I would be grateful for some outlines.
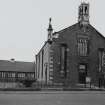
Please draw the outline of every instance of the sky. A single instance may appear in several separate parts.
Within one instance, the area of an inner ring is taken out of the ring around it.
[[[51,16],[52,20],[52,23],[54,31],[58,31],[74,24],[78,21],[78,6],[80,5],[81,1],[84,1],[89,2],[90,6],[90,24],[94,26],[97,30],[105,36],[105,11],[104,13],[105,7],[105,0],[0,0],[0,60],[9,60],[12,58],[19,61],[35,61],[35,56],[41,48],[47,39],[47,31],[49,19]]]

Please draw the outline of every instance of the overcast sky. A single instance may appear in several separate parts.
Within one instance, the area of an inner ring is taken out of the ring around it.
[[[78,18],[78,6],[80,5],[81,1],[82,0],[0,0],[0,60],[9,60],[12,58],[14,58],[19,61],[34,61],[35,59],[35,54],[37,54],[37,53],[43,45],[47,38],[47,34],[48,22],[49,17],[52,17],[52,22],[54,31],[58,31],[62,29],[72,25],[77,22]],[[90,2],[90,23],[101,33],[105,36],[105,11],[104,13],[105,7],[105,0],[85,0]]]

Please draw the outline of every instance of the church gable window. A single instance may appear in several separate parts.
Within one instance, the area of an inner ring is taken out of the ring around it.
[[[87,56],[88,54],[88,40],[83,38],[79,38],[77,42],[78,51],[78,55],[81,56]]]

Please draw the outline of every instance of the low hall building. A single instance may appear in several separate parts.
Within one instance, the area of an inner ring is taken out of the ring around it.
[[[16,61],[13,59],[9,60],[0,60],[0,88],[15,88],[28,87],[32,84],[29,84],[34,81],[35,81],[35,63],[33,62],[28,62]]]
[[[82,2],[79,7],[78,10],[78,22],[75,24],[71,26],[57,32],[53,32],[53,29],[51,23],[51,18],[49,22],[48,35],[48,39],[45,43],[44,45],[36,56],[36,75],[37,81],[43,82],[49,84],[47,83],[64,84],[68,86],[76,86],[79,84],[86,84],[86,82],[91,82],[92,85],[97,86],[105,86],[105,37],[101,34],[90,24],[89,17],[89,3]]]

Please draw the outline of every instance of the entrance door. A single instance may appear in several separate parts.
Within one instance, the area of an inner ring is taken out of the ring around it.
[[[84,84],[86,83],[86,74],[87,76],[86,64],[80,64],[79,67],[79,83]]]
[[[102,87],[103,83],[103,79],[101,78],[99,78],[99,88]]]

